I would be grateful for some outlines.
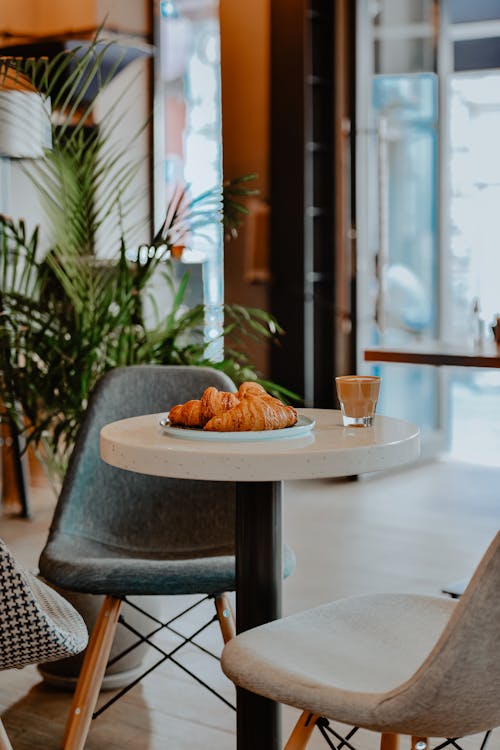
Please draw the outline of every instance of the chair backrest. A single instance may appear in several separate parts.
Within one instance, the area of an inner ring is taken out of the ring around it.
[[[81,617],[68,602],[29,572],[23,569],[11,554],[6,544],[0,538],[0,669],[21,668],[29,664],[36,664],[55,660],[77,654],[87,646],[87,629]]]
[[[204,482],[147,476],[114,468],[104,463],[99,455],[99,437],[101,428],[109,422],[150,413],[165,413],[175,404],[199,397],[208,386],[230,391],[236,390],[231,380],[224,374],[214,369],[191,366],[160,366],[151,365],[118,368],[106,374],[98,383],[90,399],[76,442],[55,512],[51,533],[59,532],[83,537],[100,543],[125,547],[133,554],[165,555],[166,547],[174,557],[191,556],[198,550],[200,554],[230,554],[234,548],[234,483]]]
[[[449,622],[432,651],[416,673],[404,684],[385,696],[378,708],[377,715],[397,732],[397,717],[416,715],[421,732],[423,716],[428,725],[426,731],[428,736],[458,737],[500,726],[500,532],[498,532],[488,549],[452,615]]]

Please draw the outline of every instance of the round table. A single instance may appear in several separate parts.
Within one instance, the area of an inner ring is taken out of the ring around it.
[[[315,421],[314,430],[305,436],[242,441],[215,441],[186,439],[165,434],[160,425],[161,414],[130,418],[106,425],[101,432],[101,456],[109,464],[129,471],[166,477],[205,480],[234,481],[236,485],[236,552],[237,628],[239,632],[281,616],[282,552],[282,489],[284,480],[307,479],[356,475],[395,467],[416,459],[419,453],[419,429],[414,425],[391,418],[376,416],[370,428],[343,428],[340,411],[318,409],[299,409],[300,414]],[[273,702],[238,689],[237,702],[237,750],[277,750],[281,745],[278,707]]]

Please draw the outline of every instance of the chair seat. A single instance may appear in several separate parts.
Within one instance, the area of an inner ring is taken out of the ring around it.
[[[426,658],[449,619],[456,603],[448,599],[415,595],[381,594],[348,598],[275,621],[241,634],[225,646],[222,659],[222,667],[227,676],[242,687],[282,703],[288,704],[339,721],[379,731],[384,731],[384,696],[409,679]],[[408,733],[413,733],[413,725]]]
[[[84,593],[118,595],[151,595],[206,594],[235,590],[235,556],[226,550],[205,550],[197,548],[195,557],[188,549],[183,559],[177,548],[170,560],[166,549],[160,552],[139,550],[135,551],[129,547],[123,548],[80,537],[58,533],[51,537],[41,556],[39,564],[41,576],[63,589]],[[283,559],[283,577],[289,577],[295,566],[295,557],[293,551],[285,545]]]

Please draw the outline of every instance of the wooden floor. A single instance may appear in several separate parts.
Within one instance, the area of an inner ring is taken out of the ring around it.
[[[346,595],[382,591],[402,591],[439,593],[441,585],[468,575],[500,525],[500,468],[488,468],[462,464],[438,462],[395,473],[376,475],[356,482],[338,481],[296,482],[286,485],[285,524],[287,542],[296,550],[297,569],[285,586],[285,613],[289,613]],[[88,750],[230,750],[235,747],[234,713],[173,666],[163,666],[93,723],[87,746]],[[71,695],[45,686],[35,668],[0,673],[0,713],[16,750],[54,750],[59,747]],[[26,522],[5,511],[0,520],[0,534],[24,563],[34,568],[45,538],[53,506],[51,491],[38,485],[34,493],[34,518]],[[184,662],[198,670],[232,701],[233,688],[210,658],[191,649]],[[355,744],[359,750],[374,750],[378,744],[375,735],[364,732]],[[205,637],[205,643],[218,650],[221,638],[214,626]],[[284,710],[284,732],[285,736],[298,714],[289,708]],[[491,737],[487,750],[500,750],[500,731]],[[318,734],[309,745],[311,750],[328,747]],[[178,598],[163,601],[164,613],[172,612]],[[464,748],[480,747],[469,739]]]

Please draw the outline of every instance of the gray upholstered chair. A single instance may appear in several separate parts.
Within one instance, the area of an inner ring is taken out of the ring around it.
[[[222,658],[223,671],[239,686],[271,699],[302,709],[303,713],[286,746],[287,750],[299,750],[305,746],[319,716],[382,733],[381,747],[385,750],[397,748],[399,734],[413,737],[412,747],[422,750],[428,746],[427,737],[451,738],[447,744],[459,747],[452,739],[493,729],[500,724],[500,548],[500,531],[490,546],[464,594],[458,602],[443,598],[414,595],[381,594],[348,598],[273,622],[243,633],[226,644]]]
[[[4,542],[0,538],[0,670],[22,668],[27,665],[50,661],[77,654],[87,646],[87,629],[81,617],[67,601],[29,572],[19,565]],[[0,750],[12,750],[11,744],[0,719]]]
[[[65,479],[47,542],[40,559],[40,573],[52,584],[73,592],[105,595],[99,618],[92,634],[78,682],[65,736],[64,749],[76,750],[83,747],[99,692],[118,620],[123,621],[122,604],[125,596],[142,595],[202,594],[213,596],[225,641],[234,633],[231,609],[225,593],[235,589],[234,530],[235,488],[233,483],[171,479],[138,474],[111,467],[100,460],[99,435],[102,427],[109,422],[149,413],[165,413],[173,404],[200,397],[207,386],[234,391],[234,385],[228,377],[214,369],[184,366],[131,366],[110,371],[98,383],[89,402]],[[284,574],[288,575],[294,564],[293,554],[285,548]],[[159,630],[156,620],[151,632]]]

